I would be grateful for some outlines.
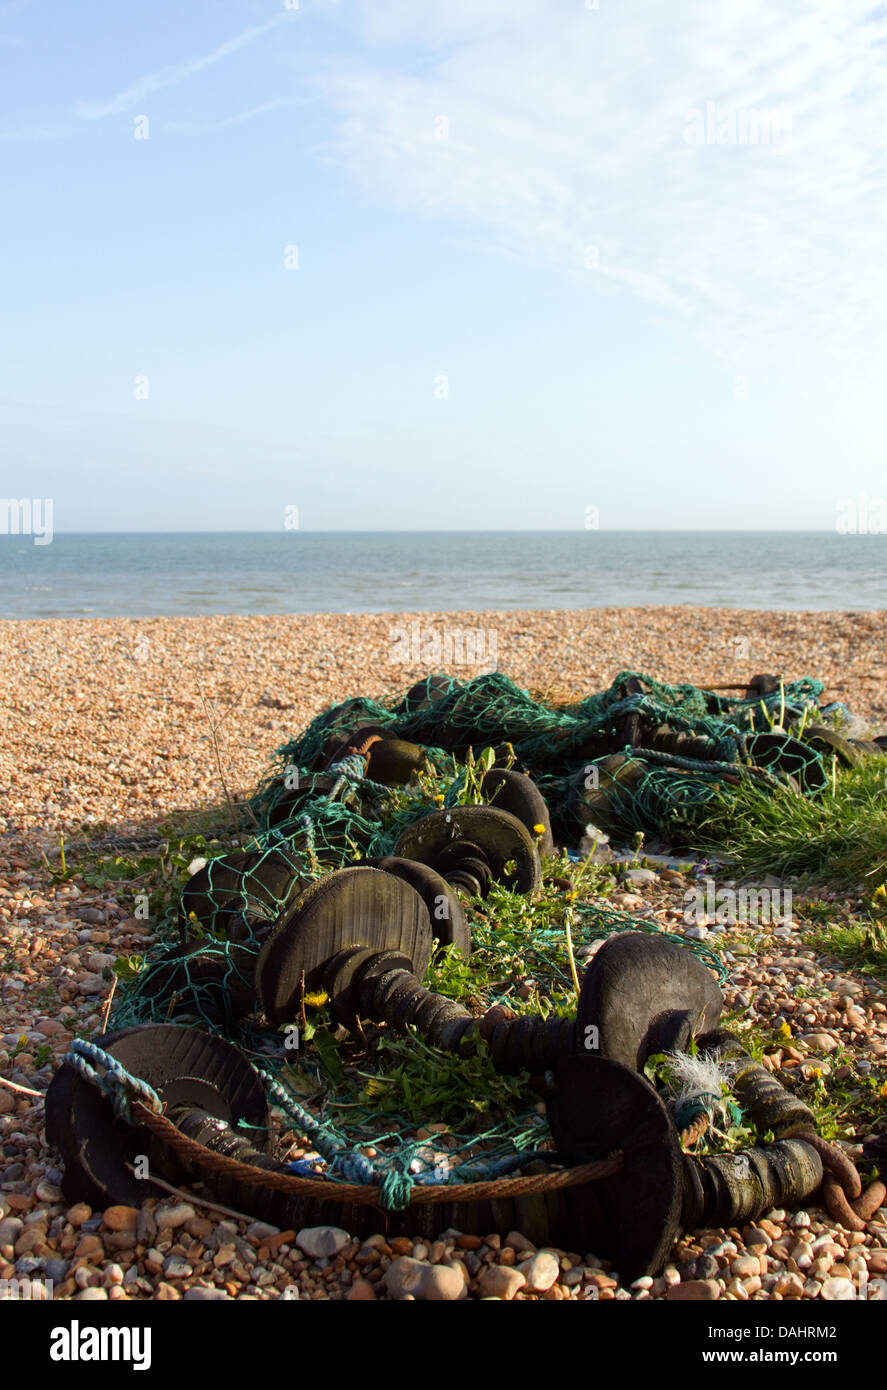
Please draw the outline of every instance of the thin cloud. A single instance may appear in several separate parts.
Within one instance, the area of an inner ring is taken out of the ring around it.
[[[106,102],[78,103],[73,112],[78,119],[87,121],[100,120],[112,115],[120,114],[142,103],[154,93],[177,85],[198,73],[213,66],[250,45],[281,24],[292,18],[292,12],[284,12],[265,23],[245,30],[219,45],[208,54],[163,68],[140,79]]]
[[[630,295],[671,312],[735,371],[761,371],[767,357],[786,358],[799,343],[831,355],[836,369],[872,370],[883,350],[883,318],[887,301],[887,163],[880,151],[880,134],[887,126],[887,85],[884,68],[885,13],[864,0],[851,0],[838,11],[831,0],[733,0],[720,6],[689,0],[679,14],[653,0],[590,9],[494,0],[449,0],[421,13],[427,37],[399,0],[380,27],[376,5],[366,3],[366,25],[372,46],[364,59],[329,68],[318,81],[338,120],[331,153],[373,197],[428,218],[455,221],[507,256],[582,278],[588,289]],[[423,61],[403,60],[406,39],[424,46]]]
[[[293,104],[290,99],[281,98],[271,100],[249,110],[226,117],[196,121],[170,121],[166,123],[166,129],[174,133],[197,134],[214,133],[242,125],[270,111]]]

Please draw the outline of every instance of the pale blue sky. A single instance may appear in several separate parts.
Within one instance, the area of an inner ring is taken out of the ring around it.
[[[887,279],[887,20],[884,6],[828,0],[648,0],[355,0],[272,0],[161,0],[135,7],[110,1],[0,0],[0,162],[4,202],[1,493],[54,498],[55,530],[278,529],[290,504],[306,529],[581,528],[592,505],[602,528],[833,528],[838,498],[887,493],[884,433]],[[298,246],[298,269],[285,268],[286,247]]]

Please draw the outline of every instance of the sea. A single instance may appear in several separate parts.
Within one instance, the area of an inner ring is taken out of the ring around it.
[[[269,533],[55,534],[47,545],[30,535],[0,535],[0,618],[11,619],[134,617],[186,615],[540,610],[657,605],[686,605],[769,610],[887,610],[887,535],[826,532],[620,532],[608,531],[308,532],[295,530]]]

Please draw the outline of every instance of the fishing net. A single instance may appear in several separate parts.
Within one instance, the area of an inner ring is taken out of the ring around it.
[[[257,957],[277,918],[308,884],[366,857],[392,854],[405,827],[432,810],[477,798],[475,751],[495,749],[501,762],[528,770],[547,799],[560,843],[576,845],[587,824],[686,844],[707,802],[750,778],[765,789],[787,784],[811,796],[828,780],[822,752],[803,742],[806,723],[829,716],[819,681],[799,680],[753,697],[729,699],[690,685],[669,685],[626,670],[607,690],[566,706],[547,705],[498,672],[467,682],[432,676],[392,705],[356,698],[325,712],[278,751],[271,771],[249,804],[251,825],[228,852],[191,866],[191,877],[158,925],[155,944],[120,987],[113,1027],[173,1019],[221,1033],[242,1047],[271,1080],[294,1172],[350,1180],[355,1162],[368,1163],[407,1201],[410,1183],[460,1181],[501,1175],[551,1146],[543,1109],[527,1077],[496,1074],[486,1049],[467,1059],[436,1051],[414,1033],[404,1039],[372,1026],[357,1036],[336,1028],[322,995],[305,995],[300,1023],[273,1034],[257,1019],[254,978]],[[573,1015],[576,1004],[576,975],[609,933],[641,930],[663,934],[659,925],[618,911],[591,890],[564,891],[578,855],[566,851],[547,864],[546,883],[532,902],[498,884],[467,907],[473,939],[469,961],[450,948],[433,961],[427,984],[480,1012],[501,1002],[518,1014]],[[422,765],[405,785],[386,785],[368,777],[366,758],[347,749],[356,729],[421,745]],[[723,978],[722,958],[703,944],[675,936]]]

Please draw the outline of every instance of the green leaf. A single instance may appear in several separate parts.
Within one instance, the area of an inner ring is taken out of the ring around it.
[[[112,968],[115,976],[122,982],[130,982],[136,978],[144,966],[144,957],[140,955],[132,955],[130,956],[121,956],[116,959]]]

